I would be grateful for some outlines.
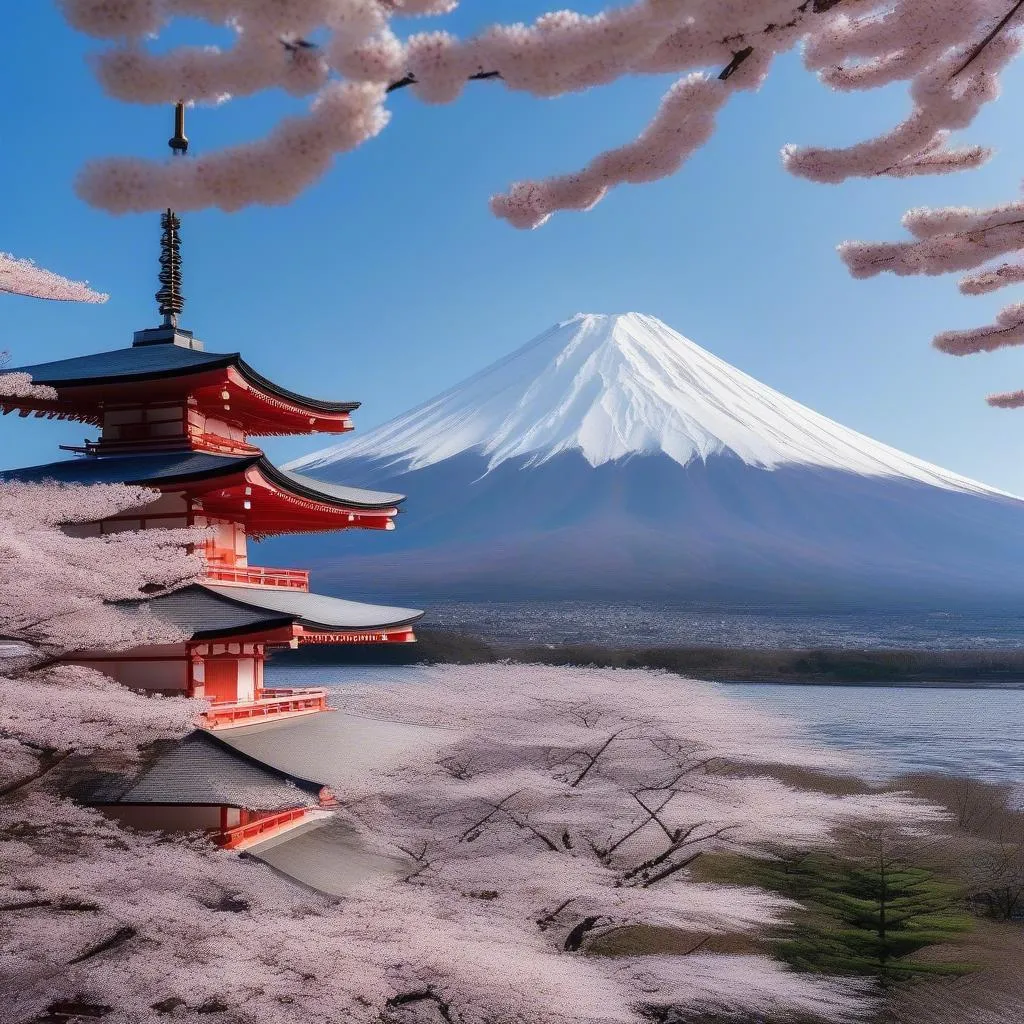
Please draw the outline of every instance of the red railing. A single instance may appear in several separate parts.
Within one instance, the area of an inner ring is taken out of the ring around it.
[[[217,453],[239,455],[262,454],[261,449],[245,441],[228,438],[218,435],[199,431],[195,429],[189,429],[189,439],[193,446],[205,451],[209,451]]]
[[[222,583],[251,586],[298,590],[309,592],[309,572],[301,570],[268,568],[255,566],[243,567],[231,567],[207,564],[206,578]]]
[[[261,690],[258,698],[252,701],[216,703],[202,716],[203,724],[210,729],[224,728],[249,724],[277,716],[312,713],[327,710],[327,690],[322,688],[282,689]]]
[[[217,836],[217,844],[229,849],[235,849],[244,843],[248,843],[269,832],[276,831],[288,824],[305,817],[309,812],[309,808],[299,807],[290,809],[274,814],[270,814],[243,825],[221,831]]]

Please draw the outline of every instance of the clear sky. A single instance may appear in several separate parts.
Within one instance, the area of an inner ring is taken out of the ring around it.
[[[1021,295],[961,298],[952,279],[849,279],[833,248],[843,238],[902,238],[898,217],[911,205],[1003,203],[1019,195],[1024,143],[1019,127],[1024,89],[1024,61],[1009,71],[1002,99],[988,109],[967,137],[1000,148],[989,167],[958,176],[820,186],[792,178],[781,169],[778,152],[783,143],[846,144],[895,122],[909,107],[902,89],[852,96],[826,91],[791,57],[778,65],[765,88],[730,104],[711,143],[669,181],[621,188],[588,214],[562,214],[535,232],[518,232],[489,215],[487,198],[515,179],[576,169],[600,149],[632,139],[655,110],[665,80],[635,80],[561,100],[535,100],[481,81],[452,106],[428,108],[409,95],[394,96],[392,125],[289,207],[186,215],[184,222],[186,325],[214,351],[242,351],[251,364],[283,385],[320,397],[361,400],[356,429],[367,429],[448,387],[575,312],[641,311],[655,316],[755,377],[847,425],[958,472],[1024,494],[1024,413],[987,409],[985,394],[1024,387],[1024,357],[1012,351],[954,360],[929,348],[936,330],[986,323],[1000,305]],[[20,0],[11,19],[0,77],[6,102],[0,108],[0,251],[9,251],[112,293],[105,307],[62,305],[0,295],[0,342],[17,365],[130,344],[132,330],[156,324],[157,217],[113,217],[83,206],[71,188],[76,169],[90,156],[112,153],[161,155],[171,128],[169,109],[124,106],[103,96],[87,68],[93,43],[70,32],[49,0]],[[193,151],[258,136],[297,101],[276,94],[189,113]],[[58,443],[80,443],[82,426],[11,419],[0,425],[0,467],[52,461]],[[278,460],[314,449],[322,439],[306,438],[267,444]],[[542,3],[517,2],[515,17],[530,17]],[[466,15],[457,27],[470,28],[483,15]]]

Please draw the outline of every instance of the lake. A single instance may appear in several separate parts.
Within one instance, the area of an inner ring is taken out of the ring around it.
[[[1024,722],[1024,689],[899,687],[750,684],[716,684],[738,699],[755,703],[800,722],[808,735],[826,745],[856,752],[862,756],[861,775],[880,778],[906,771],[930,771],[972,776],[991,781],[1024,784],[1024,746],[1021,741]],[[267,684],[283,686],[320,685],[334,687],[374,683],[395,684],[418,679],[426,670],[417,666],[348,666],[288,665],[284,653],[267,664]]]

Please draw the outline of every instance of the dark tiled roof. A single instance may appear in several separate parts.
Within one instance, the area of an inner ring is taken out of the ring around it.
[[[206,733],[197,731],[155,758],[136,777],[127,779],[108,776],[77,795],[91,803],[104,804],[163,804],[228,805],[260,810],[274,810],[286,807],[317,805],[321,783],[293,776],[254,760]]]
[[[316,630],[345,632],[350,631],[372,631],[414,623],[425,613],[417,610],[365,604],[303,592],[251,587],[220,587],[197,584],[145,603],[155,615],[185,630],[196,640],[296,624]]]
[[[2,471],[0,479],[33,483],[48,480],[69,484],[86,484],[111,483],[144,484],[220,476],[242,471],[260,460],[260,456],[234,457],[184,451],[185,452],[124,456],[82,457],[23,469]]]
[[[227,600],[219,597],[206,587],[196,584],[144,603],[156,616],[186,631],[194,640],[292,625],[296,621],[294,616],[269,612],[264,608],[247,604],[244,600]],[[238,597],[243,597],[243,588],[231,588],[239,592]]]
[[[332,630],[373,630],[408,625],[421,619],[425,612],[413,609],[366,604],[307,592],[268,588],[224,587],[207,585],[202,588],[220,597],[241,602],[252,608],[260,608],[273,615],[285,615],[308,627]]]
[[[0,480],[14,480],[32,483],[48,480],[71,484],[119,483],[138,484],[155,484],[216,477],[239,472],[257,464],[265,477],[285,490],[313,500],[342,504],[357,509],[387,509],[405,500],[403,495],[332,484],[278,469],[262,456],[233,457],[186,451],[174,453],[76,458],[34,467],[0,472]]]
[[[168,343],[135,346],[28,366],[11,368],[9,372],[28,373],[35,384],[50,385],[56,388],[172,377],[234,365],[244,377],[265,391],[299,405],[327,412],[348,412],[360,407],[356,402],[331,402],[307,397],[283,388],[261,375],[245,362],[238,353],[216,353],[200,351]]]
[[[271,467],[273,474],[266,474],[272,478],[279,478],[288,482],[289,488],[313,496],[329,496],[354,507],[371,509],[392,507],[405,501],[405,495],[395,493],[381,492],[327,482],[309,476],[286,471],[276,467]]]
[[[222,354],[199,351],[172,344],[154,345],[123,348],[45,363],[14,368],[10,371],[30,374],[34,383],[59,387],[113,380],[154,377],[196,372],[232,365],[241,357],[236,353]]]

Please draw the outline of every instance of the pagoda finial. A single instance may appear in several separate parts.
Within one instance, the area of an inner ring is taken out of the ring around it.
[[[185,302],[182,291],[180,240],[180,220],[173,210],[168,208],[161,217],[162,228],[159,281],[161,286],[156,295],[164,326],[176,328]],[[167,141],[175,156],[184,156],[188,149],[188,140],[185,134],[185,104],[179,101],[175,106],[174,135]]]

